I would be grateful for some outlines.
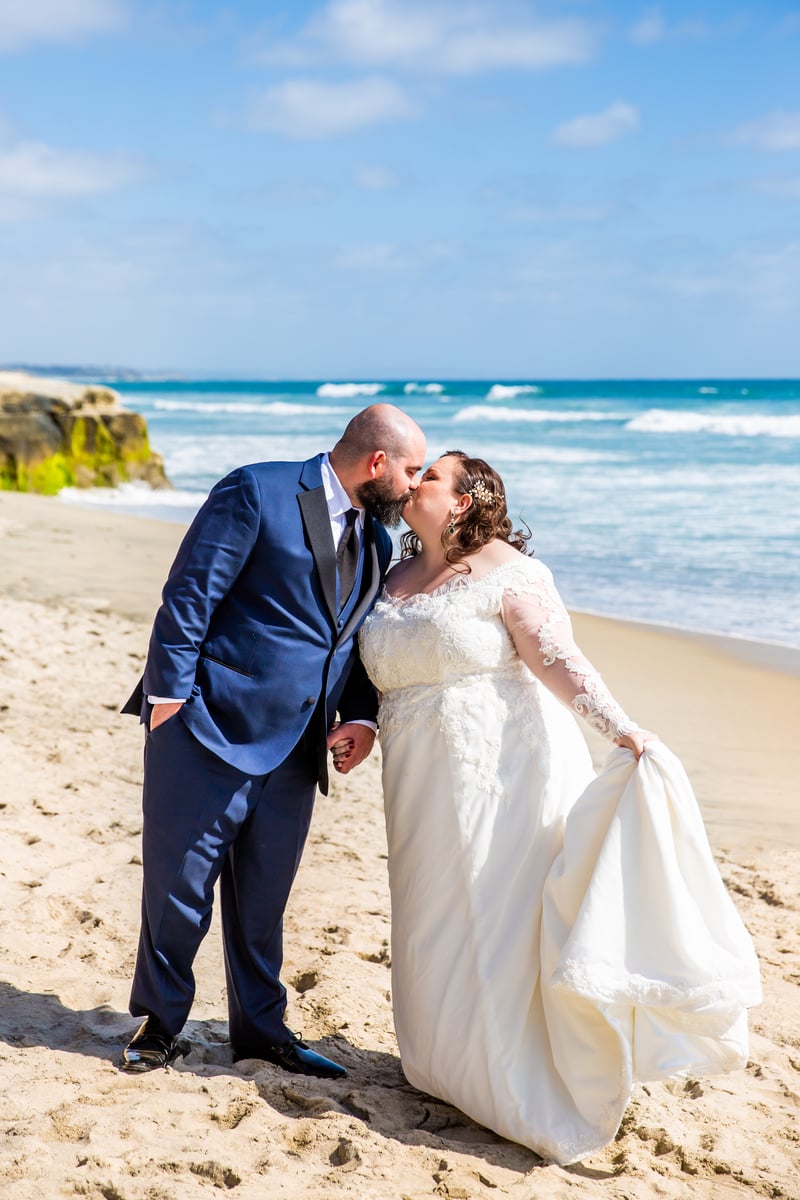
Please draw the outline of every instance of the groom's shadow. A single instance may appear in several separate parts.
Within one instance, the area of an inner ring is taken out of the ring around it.
[[[63,1005],[56,994],[22,991],[9,981],[0,981],[0,1040],[15,1048],[40,1046],[53,1051],[71,1052],[100,1059],[113,1059],[113,1047],[118,1046],[121,1038],[131,1031],[133,1022],[128,1014],[119,1013],[105,1005],[85,1010],[74,1010]]]
[[[405,1079],[397,1055],[358,1047],[340,1034],[313,1042],[314,1048],[347,1066],[349,1076],[339,1081],[288,1074],[256,1059],[233,1064],[224,1021],[189,1021],[182,1034],[188,1053],[175,1061],[173,1070],[208,1077],[224,1075],[253,1080],[261,1101],[283,1116],[299,1120],[339,1111],[357,1118],[381,1137],[409,1146],[424,1147],[443,1155],[461,1153],[482,1159],[486,1164],[524,1174],[544,1164],[532,1151],[503,1139],[475,1123],[458,1110],[415,1089]],[[0,981],[0,1040],[15,1049],[39,1046],[55,1052],[78,1054],[118,1065],[122,1047],[136,1029],[136,1020],[105,1005],[83,1010],[68,1009],[55,994],[23,992],[8,981]],[[567,1170],[591,1178],[606,1178],[611,1172],[590,1170],[577,1164]]]

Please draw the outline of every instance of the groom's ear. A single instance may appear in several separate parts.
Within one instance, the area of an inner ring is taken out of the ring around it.
[[[387,456],[384,450],[375,450],[369,457],[367,464],[370,478],[375,478],[381,475],[385,468],[387,461]]]

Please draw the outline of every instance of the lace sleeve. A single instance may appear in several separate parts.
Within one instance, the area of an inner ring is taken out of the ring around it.
[[[570,619],[548,570],[541,562],[530,562],[531,570],[526,572],[526,579],[504,589],[502,610],[503,620],[521,659],[532,672],[557,698],[570,707],[608,740],[613,740],[640,727],[629,719],[608,690],[601,677],[575,643]]]

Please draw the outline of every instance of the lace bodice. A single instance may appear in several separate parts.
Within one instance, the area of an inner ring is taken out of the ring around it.
[[[360,631],[361,654],[368,673],[381,693],[390,694],[396,690],[461,684],[471,677],[517,675],[527,669],[552,693],[610,741],[636,728],[610,694],[598,673],[575,644],[570,619],[547,567],[540,561],[521,556],[518,562],[505,563],[475,581],[470,575],[459,575],[434,591],[399,600],[384,592]]]

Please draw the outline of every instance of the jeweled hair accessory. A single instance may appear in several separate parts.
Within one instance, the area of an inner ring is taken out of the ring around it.
[[[469,489],[469,493],[475,502],[493,507],[496,502],[497,498],[486,486],[481,479]]]

